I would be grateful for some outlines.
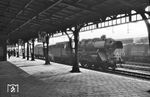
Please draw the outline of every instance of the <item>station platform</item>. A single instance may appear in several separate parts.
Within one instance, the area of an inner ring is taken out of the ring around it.
[[[45,62],[43,60],[35,59],[35,61],[28,61],[25,59],[12,57],[6,61],[0,62],[0,97],[150,97],[150,81],[142,80],[134,78],[121,76],[122,75],[118,75],[106,73],[80,68],[81,72],[82,73],[70,73],[72,67],[67,65],[60,64],[51,62],[51,65],[44,65]],[[11,88],[12,83],[16,85],[15,89],[16,89],[18,84],[19,87],[17,93],[15,90],[12,94]],[[9,83],[9,88],[8,86]]]

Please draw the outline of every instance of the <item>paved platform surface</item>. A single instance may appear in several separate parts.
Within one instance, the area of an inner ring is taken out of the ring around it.
[[[43,65],[45,61],[41,60],[32,61],[28,61],[25,59],[12,57],[7,61],[9,62],[0,62],[0,97],[150,97],[150,92],[148,92],[150,89],[150,81],[143,80],[132,78],[125,77],[117,75],[94,71],[80,68],[81,72],[82,73],[72,73],[68,72],[70,71],[72,67],[70,66],[55,63],[51,63],[51,65]],[[6,92],[6,88],[8,83],[12,83],[19,84],[19,93],[11,93]]]

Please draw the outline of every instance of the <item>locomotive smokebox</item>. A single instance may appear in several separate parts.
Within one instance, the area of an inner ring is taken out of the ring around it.
[[[97,48],[104,48],[105,46],[105,41],[97,41],[93,43],[94,47]]]

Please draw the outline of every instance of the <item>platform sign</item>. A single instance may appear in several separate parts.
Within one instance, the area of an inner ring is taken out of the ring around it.
[[[38,42],[46,42],[46,32],[42,31],[44,32],[39,32],[38,35]]]
[[[7,84],[7,92],[10,93],[19,93],[19,84]]]

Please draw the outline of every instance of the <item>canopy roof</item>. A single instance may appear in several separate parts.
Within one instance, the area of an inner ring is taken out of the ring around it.
[[[38,30],[43,31],[47,31],[50,33],[56,33],[56,31],[72,27],[78,24],[89,23],[87,22],[105,21],[106,17],[110,17],[115,15],[129,13],[133,10],[144,12],[144,10],[148,4],[148,0],[0,0],[0,35],[6,34],[9,35],[12,40],[23,39],[29,39],[33,37],[37,37]]]

